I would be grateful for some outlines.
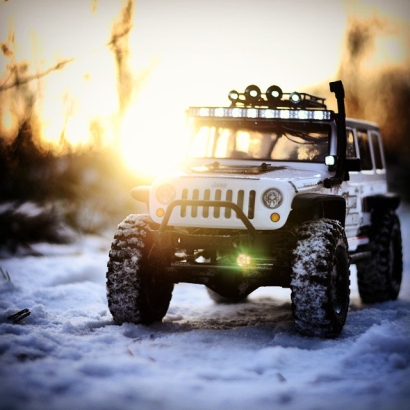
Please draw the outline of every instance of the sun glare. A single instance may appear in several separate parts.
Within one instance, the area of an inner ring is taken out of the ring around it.
[[[152,87],[147,86],[148,90],[140,95],[136,104],[129,108],[122,121],[121,128],[121,150],[127,164],[130,168],[139,173],[151,176],[157,176],[166,172],[174,165],[183,159],[186,152],[188,132],[185,122],[184,110],[180,104],[168,105],[157,100],[158,93],[150,92]]]

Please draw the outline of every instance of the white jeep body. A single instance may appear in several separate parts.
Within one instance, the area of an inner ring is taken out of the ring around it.
[[[399,220],[395,212],[400,202],[399,196],[387,192],[386,169],[379,129],[376,124],[345,118],[344,91],[341,81],[330,82],[330,90],[336,94],[338,113],[327,110],[323,99],[309,94],[285,93],[277,86],[270,86],[263,95],[257,86],[248,86],[243,94],[233,91],[229,93],[231,107],[192,107],[187,111],[193,137],[185,161],[167,175],[157,178],[151,186],[138,186],[131,191],[134,198],[147,204],[148,214],[131,214],[120,224],[111,248],[107,276],[107,296],[111,312],[118,323],[128,322],[148,324],[163,319],[169,306],[174,285],[181,282],[206,285],[211,298],[218,303],[234,303],[244,301],[248,295],[261,286],[279,286],[291,289],[292,313],[296,327],[302,334],[329,337],[334,337],[342,331],[349,309],[349,264],[356,263],[359,294],[366,303],[397,299],[402,277],[402,246]]]
[[[274,166],[285,168],[248,176],[239,170],[244,167],[258,170],[261,161],[253,163],[236,160],[226,160],[221,162],[225,167],[229,167],[231,172],[228,174],[216,171],[211,174],[206,172],[179,171],[178,175],[156,180],[152,187],[150,197],[150,214],[154,221],[160,224],[163,220],[156,215],[156,210],[164,206],[158,201],[156,193],[158,188],[166,184],[173,185],[176,189],[175,199],[182,199],[183,190],[187,190],[187,199],[229,200],[239,205],[256,230],[272,230],[282,228],[286,221],[291,210],[292,200],[298,192],[320,192],[321,188],[318,183],[328,174],[325,166],[309,166],[303,169],[296,164],[292,165],[279,163]],[[224,211],[216,213],[212,210],[204,215],[204,207],[199,207],[195,217],[190,209],[182,218],[180,211],[176,209],[172,214],[168,224],[177,227],[186,227],[247,229],[233,211],[227,215]],[[274,210],[279,215],[280,219],[274,223],[270,218],[272,210],[263,205],[261,197],[268,188],[278,188],[282,193],[283,199],[279,207]],[[190,169],[202,166],[199,161],[194,165],[183,166]],[[250,208],[254,208],[253,215],[250,215]],[[236,168],[238,173],[231,174]],[[193,198],[196,192],[197,197]]]
[[[359,245],[364,245],[369,241],[360,228],[370,224],[370,209],[364,209],[363,197],[387,194],[386,170],[380,131],[376,124],[352,119],[346,119],[346,128],[352,156],[357,157],[367,155],[371,165],[360,171],[349,171],[350,179],[333,188],[325,188],[322,182],[333,174],[324,163],[292,162],[275,161],[270,163],[271,170],[261,169],[261,160],[237,159],[217,159],[218,167],[214,169],[208,167],[213,161],[208,158],[200,158],[188,159],[169,175],[156,179],[150,189],[148,206],[151,218],[158,224],[162,223],[167,205],[173,200],[192,200],[230,201],[238,205],[256,230],[267,231],[280,229],[284,226],[292,209],[292,203],[295,196],[308,193],[342,196],[346,201],[345,228],[350,251],[355,251]],[[167,223],[176,228],[203,228],[248,229],[234,211],[217,210],[213,207],[185,207],[179,206],[174,208]],[[273,211],[279,216],[272,221],[273,210],[268,208],[262,202],[262,196],[269,188],[276,188],[284,195],[280,205]],[[336,126],[331,123],[331,148],[329,154],[335,155]],[[168,187],[173,190],[171,197],[164,201],[159,191]],[[379,157],[376,161],[376,152]],[[364,136],[368,141],[363,141]],[[367,147],[362,146],[367,142]]]

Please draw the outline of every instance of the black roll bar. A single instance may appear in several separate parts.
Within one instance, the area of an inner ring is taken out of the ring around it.
[[[219,208],[223,207],[232,209],[243,223],[250,233],[251,235],[256,236],[257,233],[255,228],[238,205],[232,202],[226,201],[197,200],[180,199],[182,200],[175,200],[168,206],[163,219],[159,228],[159,232],[165,232],[167,226],[173,210],[177,206],[191,206],[214,207]]]

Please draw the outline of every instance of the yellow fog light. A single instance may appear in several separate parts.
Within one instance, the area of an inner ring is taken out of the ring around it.
[[[277,213],[272,213],[270,217],[271,221],[274,222],[278,222],[280,219],[280,215]]]
[[[156,215],[159,217],[163,217],[165,213],[164,209],[160,208],[159,207],[156,211]]]

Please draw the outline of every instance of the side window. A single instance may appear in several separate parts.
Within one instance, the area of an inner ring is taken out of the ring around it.
[[[370,145],[370,143],[368,135],[366,131],[359,131],[358,129],[357,133],[358,143],[362,170],[372,170],[373,168],[371,156]]]
[[[375,160],[376,169],[378,170],[382,170],[384,168],[383,163],[381,151],[379,136],[375,133],[371,133],[371,138],[373,149],[374,156]]]
[[[353,131],[348,129],[349,130],[346,130],[347,139],[346,154],[347,157],[356,157],[356,151],[354,142],[354,138]]]

